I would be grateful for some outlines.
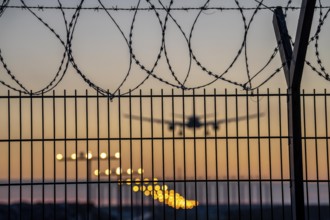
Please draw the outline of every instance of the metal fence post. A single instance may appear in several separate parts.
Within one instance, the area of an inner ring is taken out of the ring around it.
[[[295,220],[305,219],[304,193],[303,180],[302,147],[301,134],[301,121],[300,98],[300,86],[309,38],[313,17],[315,6],[315,0],[303,0],[299,17],[295,43],[293,53],[292,50],[291,45],[282,8],[277,8],[274,13],[273,21],[276,37],[279,43],[279,46],[282,63],[286,64],[284,70],[288,87],[288,125],[290,157],[290,170],[291,176],[290,181],[291,199],[293,218]]]

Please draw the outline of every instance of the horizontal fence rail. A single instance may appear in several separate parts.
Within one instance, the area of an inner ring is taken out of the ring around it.
[[[143,92],[108,98],[94,93],[70,94],[66,92],[35,96],[9,92],[0,96],[0,219],[291,219],[290,180],[287,111],[287,93],[282,91],[250,94],[234,92],[230,93],[205,92],[155,92],[151,90],[147,93]],[[307,219],[330,219],[330,172],[328,132],[329,93],[303,92],[301,96],[304,188]]]

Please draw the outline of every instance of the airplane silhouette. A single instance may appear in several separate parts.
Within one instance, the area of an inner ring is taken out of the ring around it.
[[[210,116],[214,116],[214,114],[202,115],[189,115],[185,116],[186,120],[184,121],[172,120],[160,119],[156,118],[142,117],[134,115],[130,115],[126,114],[125,117],[130,118],[135,120],[139,120],[148,121],[154,123],[168,124],[168,129],[172,131],[176,127],[180,127],[179,135],[182,135],[182,130],[184,126],[184,128],[193,129],[198,129],[205,126],[206,127],[210,126],[211,127],[216,131],[219,129],[221,124],[236,122],[243,120],[248,120],[254,118],[260,117],[264,114],[262,113],[258,113],[260,114],[252,114],[245,116],[234,117],[230,118],[226,118],[218,120],[213,120],[203,121],[203,119]],[[181,115],[176,114],[174,116],[184,117]],[[206,130],[206,134],[209,134],[208,130]]]

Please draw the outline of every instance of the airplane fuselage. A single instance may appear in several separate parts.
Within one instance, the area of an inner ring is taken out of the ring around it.
[[[202,122],[198,119],[200,118],[194,117],[190,117],[189,116],[188,121],[186,124],[187,127],[190,128],[199,128],[203,126],[205,124],[201,123]]]

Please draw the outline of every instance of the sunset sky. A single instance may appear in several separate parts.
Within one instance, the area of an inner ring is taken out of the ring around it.
[[[193,25],[199,10],[171,10],[172,18],[168,18],[164,39],[169,67],[163,50],[153,74],[170,84],[178,86],[186,80],[184,87],[200,87],[216,80],[205,72],[190,55],[186,38],[191,37],[191,48],[196,59],[207,69],[220,76],[228,68],[224,78],[242,84],[248,81],[248,72],[252,77],[267,63],[277,45],[272,23],[273,13],[270,9],[259,10],[253,18],[246,36],[246,45],[231,68],[232,63],[244,40],[244,22],[239,10],[227,10],[239,7],[233,1],[209,1],[206,7],[222,7],[226,10],[208,10],[201,13],[192,31]],[[154,66],[161,47],[163,34],[158,18],[153,10],[139,11],[131,28],[134,11],[108,10],[116,24],[102,8],[102,4],[107,7],[129,8],[134,7],[147,8],[151,6],[146,0],[138,1],[106,1],[89,0],[84,2],[83,7],[100,8],[99,10],[81,10],[72,39],[72,56],[81,73],[97,86],[114,93],[125,93],[141,84],[148,75],[131,58],[127,44],[132,29],[132,50],[142,66],[149,70]],[[106,152],[111,144],[110,154],[121,151],[123,169],[145,167],[145,175],[173,179],[173,171],[177,172],[175,178],[182,179],[185,167],[183,160],[186,155],[186,175],[188,179],[202,178],[248,178],[248,158],[251,162],[251,178],[289,178],[288,159],[287,151],[282,153],[284,170],[280,166],[281,157],[279,145],[287,150],[287,140],[249,140],[208,140],[193,140],[193,131],[187,131],[186,135],[192,139],[185,142],[181,140],[145,140],[141,145],[140,140],[128,141],[108,140],[92,140],[87,142],[94,155],[99,151]],[[51,28],[53,33],[27,9],[7,8],[0,16],[0,42],[1,56],[13,76],[29,91],[38,91],[48,85],[59,70],[65,49],[56,35],[65,43],[67,35],[65,21],[70,23],[74,10],[65,10],[65,20],[60,10],[32,9],[35,14]],[[55,112],[52,99],[45,99],[44,108],[45,121],[42,125],[41,99],[35,100],[33,112],[33,131],[35,139],[50,138],[76,138],[76,131],[78,137],[85,138],[88,124],[89,137],[98,139],[97,129],[101,138],[106,139],[109,132],[114,139],[119,137],[118,125],[122,122],[122,137],[130,138],[130,128],[133,136],[138,139],[141,135],[140,122],[123,117],[131,107],[133,115],[140,115],[140,99],[134,98],[130,106],[128,99],[122,98],[120,111],[118,97],[111,101],[104,97],[100,99],[98,117],[96,100],[78,99],[76,110],[72,97],[67,104],[67,133],[64,132],[64,99],[57,99]],[[278,99],[267,102],[267,98],[240,98],[236,106],[234,97],[229,98],[227,110],[224,97],[217,97],[217,112],[214,111],[214,100],[210,96],[205,103],[203,98],[197,98],[195,105],[196,115],[212,114],[222,120],[228,110],[228,118],[258,113],[265,113],[260,118],[260,136],[278,136],[287,134],[285,105],[286,97],[281,97],[282,107],[278,106]],[[54,176],[54,152],[64,154],[66,145],[68,156],[75,152],[76,145],[79,152],[87,149],[86,141],[70,141],[66,143],[62,140],[55,144],[51,141],[34,143],[34,154],[30,149],[30,141],[22,143],[22,153],[19,142],[11,142],[11,179],[19,179],[20,154],[24,155],[22,160],[24,180],[30,180],[32,153],[34,158],[35,179],[41,180],[42,174],[42,146],[45,150],[45,178],[51,180]],[[22,100],[22,138],[19,132],[19,101],[13,100],[9,112],[7,99],[1,98],[0,103],[0,140],[7,140],[9,135],[7,123],[11,122],[10,139],[31,138],[31,124],[30,99]],[[184,102],[179,96],[173,103],[169,98],[163,102],[155,97],[153,105],[149,98],[143,99],[143,117],[162,118],[161,106],[164,105],[164,119],[172,119],[172,104],[176,105],[174,113],[192,115],[193,99],[188,97]],[[70,96],[76,91],[80,95],[95,94],[66,57],[55,81],[64,76],[55,89],[56,94],[63,94],[64,88]],[[302,88],[309,92],[315,89],[321,93],[330,88],[330,83],[305,65]],[[330,22],[326,19],[319,35],[319,53],[325,70],[329,71],[330,46],[328,38],[330,34]],[[234,137],[251,135],[258,136],[258,119],[251,119],[248,126],[246,121],[240,121],[237,128],[235,122],[228,125],[229,136]],[[151,88],[159,96],[161,88],[169,96],[172,88],[176,94],[182,94],[181,90],[151,77],[138,88],[149,96]],[[258,86],[282,66],[280,56],[278,52],[274,59],[252,82],[252,87]],[[272,93],[278,93],[279,87],[283,93],[287,87],[283,69],[259,89],[265,93],[268,87]],[[8,182],[8,142],[2,141],[0,145],[0,181]],[[211,94],[216,89],[220,93],[227,89],[232,93],[246,93],[242,88],[221,80],[217,81],[204,88]],[[294,40],[300,9],[287,11],[287,23],[290,34]],[[202,7],[207,1],[174,0],[172,8],[189,7]],[[322,103],[317,111],[319,135],[326,136],[324,123],[325,107]],[[0,64],[0,80],[17,89],[21,89]],[[315,53],[315,40],[309,46],[306,60],[319,69]],[[320,166],[326,167],[326,144],[324,140],[319,143]],[[27,6],[59,6],[58,1],[26,1]],[[64,179],[64,163],[56,162],[56,178]],[[266,7],[285,6],[287,1],[268,1],[262,1]],[[248,8],[258,6],[258,0],[239,1],[241,7]],[[150,137],[152,133],[150,123],[143,122],[143,137]],[[315,34],[320,14],[319,8],[315,12],[311,36]],[[80,162],[79,178],[86,179],[86,162]],[[74,163],[68,167],[68,179],[74,179],[76,168]],[[159,138],[162,131],[162,124],[154,124],[154,135]],[[75,7],[80,1],[60,1],[64,7]],[[308,100],[306,115],[313,115],[313,100]],[[248,25],[254,11],[242,10]],[[307,168],[311,178],[316,178],[315,164]],[[315,143],[309,142],[309,155],[315,156]],[[0,83],[0,95],[6,97],[8,88]],[[111,132],[107,129],[108,106],[110,106]],[[11,0],[8,6],[22,6],[22,1]],[[165,172],[163,174],[163,164],[152,167],[152,160],[159,162],[164,160]],[[164,25],[166,14],[163,10],[159,12],[159,18]],[[173,137],[173,133],[164,126],[165,137]],[[224,126],[216,134],[222,138],[226,136]],[[294,0],[290,6],[299,7],[302,1]],[[307,127],[307,134],[312,137],[314,127]],[[324,180],[327,174],[325,168],[319,173]],[[197,136],[201,137],[205,134],[203,129],[197,131]],[[162,5],[155,0],[150,3],[157,7]],[[258,144],[265,147],[259,155]],[[162,1],[166,8],[171,1]],[[68,66],[67,72],[63,72],[66,62]],[[272,162],[268,158],[271,147]],[[90,115],[86,119],[86,106]],[[196,94],[203,94],[203,87]],[[140,158],[142,147],[144,160]],[[216,159],[219,170],[216,175]],[[181,33],[173,18],[182,29]],[[78,126],[74,125],[77,114]],[[247,158],[248,146],[251,156]],[[175,154],[171,149],[176,144]],[[53,95],[52,90],[45,95]],[[133,164],[129,161],[133,154]],[[150,153],[153,146],[154,156]],[[197,148],[197,157],[193,153]],[[240,156],[240,165],[236,160]],[[102,164],[103,170],[108,164]],[[140,94],[137,89],[133,94]],[[326,7],[322,16],[328,11]],[[227,162],[226,153],[230,156]],[[195,162],[198,168],[193,169]],[[56,137],[53,136],[55,126]],[[272,170],[267,169],[272,164]],[[55,125],[53,119],[56,114]]]

